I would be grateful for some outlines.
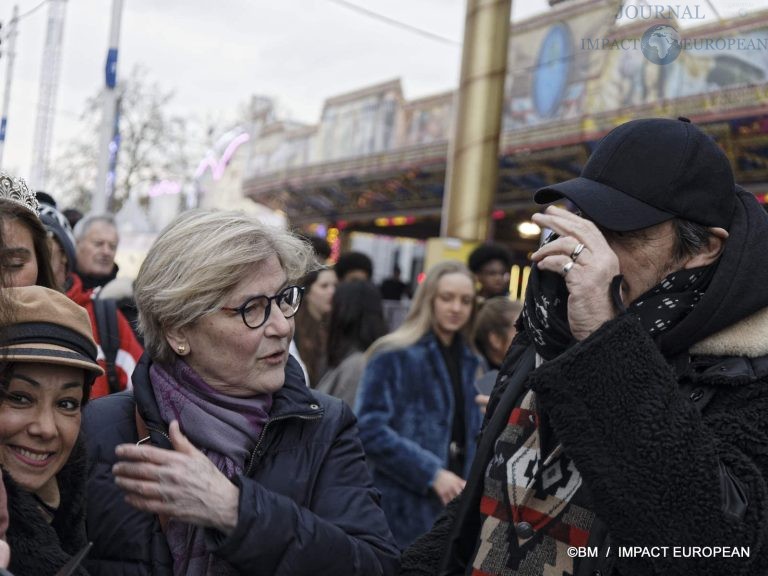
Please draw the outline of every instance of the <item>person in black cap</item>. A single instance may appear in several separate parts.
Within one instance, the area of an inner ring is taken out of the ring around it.
[[[768,574],[768,317],[768,216],[752,194],[735,185],[728,159],[714,141],[687,120],[643,119],[620,125],[601,140],[578,178],[539,190],[535,198],[540,204],[567,198],[581,211],[581,215],[551,206],[533,220],[554,232],[532,258],[534,263],[515,340],[499,372],[466,488],[431,530],[404,554],[402,574],[478,575],[639,576],[643,575],[752,576]]]

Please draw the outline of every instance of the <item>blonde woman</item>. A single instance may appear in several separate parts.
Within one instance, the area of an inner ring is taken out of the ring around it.
[[[136,300],[147,352],[133,374],[133,391],[101,397],[85,415],[84,424],[93,460],[89,480],[88,537],[95,543],[88,560],[90,575],[139,574],[314,576],[394,576],[400,560],[365,463],[352,412],[342,401],[307,389],[297,363],[287,353],[304,290],[295,283],[306,274],[311,258],[310,247],[289,232],[267,227],[242,213],[199,210],[183,213],[161,234],[146,256],[136,282]]]
[[[444,506],[461,492],[474,452],[474,440],[481,423],[481,414],[475,405],[473,384],[480,362],[468,345],[467,331],[473,314],[475,301],[474,280],[470,271],[460,262],[447,261],[433,267],[417,291],[410,311],[399,329],[375,342],[368,351],[370,358],[360,384],[356,408],[364,447],[374,467],[374,482],[383,494],[382,505],[398,544],[402,549],[429,529]]]

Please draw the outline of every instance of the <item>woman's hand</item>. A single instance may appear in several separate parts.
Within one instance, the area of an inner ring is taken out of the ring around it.
[[[474,400],[476,404],[479,407],[482,414],[485,414],[486,412],[490,397],[489,395],[481,394],[476,395]]]
[[[443,505],[446,505],[457,496],[461,493],[464,488],[466,483],[463,479],[452,472],[441,468],[437,473],[431,487],[442,501]]]
[[[7,568],[10,561],[10,549],[8,545],[4,540],[8,526],[7,496],[3,480],[3,472],[0,468],[0,568]]]
[[[7,568],[9,564],[10,560],[10,549],[8,545],[4,540],[0,540],[0,568]]]
[[[126,501],[137,509],[170,517],[199,526],[215,528],[228,535],[236,526],[238,517],[239,489],[217,469],[205,455],[193,446],[181,432],[177,421],[172,421],[169,428],[170,438],[175,451],[148,446],[139,446],[131,444],[121,444],[115,450],[120,461],[112,468],[116,484],[126,492]]]

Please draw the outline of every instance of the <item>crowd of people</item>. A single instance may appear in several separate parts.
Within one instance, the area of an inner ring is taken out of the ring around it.
[[[534,200],[552,205],[532,218],[547,232],[533,261],[524,303],[509,299],[511,254],[498,244],[481,244],[462,262],[450,260],[431,265],[418,286],[402,281],[398,267],[382,285],[373,284],[373,261],[363,253],[344,253],[333,263],[325,241],[265,225],[241,212],[186,210],[159,234],[132,283],[117,277],[118,224],[110,214],[82,214],[74,227],[48,194],[31,192],[22,179],[0,173],[0,566],[17,575],[193,575],[223,574],[393,576],[646,576],[760,576],[768,573],[768,294],[759,288],[768,268],[768,215],[752,195],[735,184],[727,158],[712,140],[687,120],[631,120],[609,133],[596,148],[578,178],[540,189]],[[616,550],[662,547],[747,547],[748,554],[622,555]],[[382,300],[404,298],[409,312],[398,326],[387,326]]]

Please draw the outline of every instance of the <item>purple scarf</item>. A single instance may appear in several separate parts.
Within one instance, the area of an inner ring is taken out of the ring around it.
[[[204,453],[229,480],[244,472],[250,456],[267,421],[272,404],[272,395],[260,395],[248,398],[241,398],[225,395],[213,389],[185,362],[180,359],[169,369],[154,362],[150,369],[150,379],[162,419],[167,424],[177,419],[181,430],[191,443]],[[204,528],[170,519],[165,533],[173,558],[174,576],[196,576],[237,574],[236,570],[226,562],[209,553],[205,544]]]

